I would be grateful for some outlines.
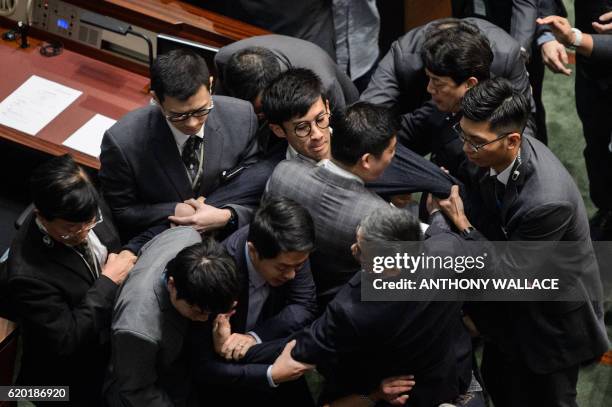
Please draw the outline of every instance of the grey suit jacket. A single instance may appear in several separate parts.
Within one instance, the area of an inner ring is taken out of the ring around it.
[[[424,25],[410,31],[393,43],[388,53],[384,56],[372,77],[367,89],[361,95],[361,100],[396,108],[402,113],[410,112],[419,107],[430,98],[426,90],[427,80],[421,55],[422,46],[425,40],[424,35],[428,25]],[[489,22],[478,18],[466,18],[465,21],[475,24],[490,42],[494,57],[490,72],[492,77],[503,77],[511,81],[514,87],[532,100],[529,81],[524,62],[520,55],[520,44],[500,28]]]
[[[597,34],[592,36],[593,40],[593,48],[591,56],[592,60],[599,60],[603,62],[608,62],[612,61],[612,34]]]
[[[357,181],[339,176],[323,166],[314,167],[299,160],[290,160],[279,163],[269,180],[267,194],[286,197],[299,203],[307,209],[313,218],[315,226],[315,241],[316,249],[310,257],[311,267],[319,298],[328,301],[352,276],[360,267],[351,254],[351,246],[355,241],[356,229],[362,219],[375,209],[389,205],[380,197],[367,189]]]
[[[186,247],[201,242],[200,234],[190,227],[178,227],[170,229],[159,235],[142,248],[141,254],[135,266],[122,286],[118,294],[114,308],[111,329],[112,356],[105,388],[106,401],[112,406],[178,406],[187,405],[189,399],[191,377],[189,373],[189,362],[186,357],[187,346],[185,341],[190,321],[178,313],[171,303],[163,274],[166,264],[175,257],[177,253]]]
[[[358,91],[348,76],[338,66],[325,51],[315,44],[301,39],[282,35],[273,34],[246,38],[221,48],[215,57],[215,65],[223,83],[223,74],[225,66],[234,53],[250,47],[261,47],[271,50],[277,57],[283,71],[289,68],[306,68],[311,70],[319,76],[323,84],[323,88],[330,101],[331,108],[340,111],[344,110],[345,106],[359,99]],[[223,94],[223,89],[216,88],[217,94]]]
[[[201,187],[198,194],[194,194],[172,133],[158,106],[147,106],[128,113],[106,132],[102,141],[100,158],[101,164],[99,175],[104,195],[113,213],[123,239],[126,240],[142,232],[154,224],[166,223],[168,216],[173,214],[176,203],[201,195],[206,197],[221,184],[221,173],[225,170],[252,163],[256,160],[257,148],[255,137],[257,122],[251,104],[234,98],[214,96],[214,107],[207,119],[204,132],[204,166]],[[250,208],[238,205],[230,206],[236,210],[241,225],[247,223],[250,218]]]

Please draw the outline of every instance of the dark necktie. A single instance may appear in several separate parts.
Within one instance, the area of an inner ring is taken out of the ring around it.
[[[91,250],[87,241],[74,247],[75,250],[81,255],[88,265],[91,273],[94,279],[97,279],[99,276],[96,265],[96,260],[92,251]]]
[[[183,146],[182,156],[182,160],[188,173],[192,188],[194,192],[199,191],[201,176],[198,176],[198,171],[200,167],[200,155],[203,139],[192,134]]]
[[[495,193],[497,209],[500,210],[502,209],[505,192],[506,185],[504,184],[496,178],[495,181]]]

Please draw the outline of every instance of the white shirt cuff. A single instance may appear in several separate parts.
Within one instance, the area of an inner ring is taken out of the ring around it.
[[[261,338],[254,332],[252,331],[248,331],[247,334],[252,336],[256,341],[256,344],[261,344],[262,342]]]
[[[278,385],[274,383],[274,382],[272,378],[272,372],[271,374],[272,365],[270,365],[267,369],[267,370],[266,374],[268,383],[270,387],[274,388],[278,387]]]

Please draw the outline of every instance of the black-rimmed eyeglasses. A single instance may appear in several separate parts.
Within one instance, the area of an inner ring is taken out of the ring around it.
[[[311,121],[305,121],[295,124],[294,131],[297,137],[301,138],[305,138],[311,135],[312,128],[311,123],[314,122],[317,127],[322,130],[329,128],[330,124],[331,113],[327,112],[321,114],[315,119]]]
[[[167,120],[171,122],[179,122],[184,121],[188,119],[193,116],[194,117],[203,117],[209,114],[214,108],[214,103],[213,105],[212,101],[210,107],[206,107],[196,110],[179,114],[174,114],[166,115]]]
[[[459,122],[458,122],[452,126],[453,129],[457,135],[463,143],[467,143],[471,147],[474,152],[478,152],[481,149],[487,145],[494,143],[501,140],[514,132],[509,132],[499,136],[495,139],[484,143],[478,144],[474,144],[465,134],[461,127]]]

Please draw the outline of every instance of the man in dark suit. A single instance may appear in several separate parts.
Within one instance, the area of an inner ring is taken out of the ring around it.
[[[605,0],[586,0],[575,2],[576,19],[574,28],[564,19],[559,17],[541,20],[545,23],[556,21],[555,25],[549,25],[561,45],[576,49],[576,81],[575,86],[577,111],[581,121],[586,144],[584,155],[589,181],[590,197],[598,211],[590,222],[592,238],[596,240],[610,240],[612,236],[612,192],[610,188],[612,181],[612,122],[609,118],[612,111],[612,46],[611,34],[612,28],[612,2]],[[562,64],[560,68],[551,67],[552,72],[560,72],[570,75],[567,69]]]
[[[460,304],[454,302],[362,301],[362,283],[368,281],[363,272],[355,274],[327,307],[323,315],[306,328],[289,338],[297,343],[290,354],[295,361],[314,364],[327,379],[321,402],[337,401],[338,405],[357,406],[386,405],[433,406],[452,401],[463,391],[470,380],[470,363],[458,364],[455,349],[456,340],[464,333],[460,323]],[[365,244],[379,242],[401,242],[421,240],[422,236],[419,221],[397,208],[386,206],[377,209],[361,220],[352,252],[366,268],[367,260],[362,253]],[[458,250],[461,245],[461,238],[451,232],[440,212],[433,214],[425,246],[434,252],[440,247],[452,247]],[[262,363],[278,354],[287,340],[253,346],[246,354],[243,363]],[[398,384],[395,391],[383,392],[381,381],[390,377]]]
[[[401,127],[398,133],[398,142],[419,154],[424,155],[431,153],[431,161],[437,165],[446,168],[452,175],[458,175],[461,164],[465,159],[461,142],[452,128],[461,118],[461,101],[466,91],[478,83],[490,77],[491,67],[494,56],[486,38],[475,26],[459,21],[446,28],[439,28],[428,35],[422,46],[422,59],[429,82],[427,87],[432,99],[416,110],[401,117]]]
[[[217,70],[220,74],[222,89],[216,88],[216,94],[226,94],[254,103],[256,113],[261,110],[261,94],[270,81],[284,71],[290,68],[303,68],[310,69],[318,75],[323,85],[324,92],[332,107],[336,111],[342,111],[347,105],[356,101],[359,97],[358,92],[351,80],[338,66],[325,51],[313,43],[296,38],[273,34],[246,38],[221,48],[215,57],[215,63]]]
[[[395,152],[395,121],[386,108],[360,102],[349,107],[344,116],[336,122],[330,159],[325,159],[317,166],[309,165],[300,160],[287,160],[278,165],[269,180],[267,190],[272,196],[283,196],[301,203],[310,213],[314,219],[316,234],[316,250],[311,257],[312,268],[320,304],[326,304],[359,268],[350,251],[355,229],[363,218],[375,209],[388,206],[387,202],[365,187],[365,182],[376,180],[388,166]],[[324,113],[311,122],[301,122],[292,130],[303,140],[314,139],[309,133],[320,133],[329,127],[329,113]],[[321,147],[314,145],[312,149],[317,152],[329,146],[322,143]]]
[[[110,351],[109,331],[112,305],[117,289],[132,268],[135,258],[128,250],[114,255],[120,248],[119,239],[106,208],[85,172],[67,155],[47,161],[33,172],[30,182],[35,210],[20,229],[12,244],[8,261],[7,278],[9,301],[23,330],[23,352],[18,380],[19,385],[70,386],[70,401],[75,405],[102,405],[101,398],[102,382]]]
[[[520,46],[516,41],[500,28],[489,22],[478,18],[468,18],[464,19],[442,19],[414,29],[410,31],[393,43],[390,50],[381,61],[367,88],[361,95],[360,99],[394,108],[400,113],[411,112],[424,104],[429,98],[427,92],[428,78],[425,72],[426,67],[422,57],[423,45],[429,36],[441,29],[454,29],[458,28],[481,34],[489,43],[493,57],[490,66],[490,76],[508,78],[517,90],[529,97],[530,93],[528,75],[523,61],[520,55]]]
[[[141,255],[131,275],[122,286],[116,298],[111,329],[112,356],[105,385],[105,398],[109,406],[193,406],[196,399],[192,390],[188,340],[189,324],[207,320],[210,314],[228,312],[236,302],[239,290],[239,280],[234,262],[227,254],[221,245],[212,239],[201,240],[200,234],[190,227],[176,227],[161,233],[142,248]]]
[[[336,60],[335,49],[335,35],[332,8],[331,2],[326,0],[305,0],[298,2],[289,2],[281,0],[187,0],[191,2],[205,8],[250,24],[266,29],[271,32],[298,38],[314,43],[327,52],[332,59]]]
[[[193,334],[199,338],[194,341],[197,358],[195,374],[203,395],[203,401],[217,405],[240,405],[248,403],[271,405],[313,405],[305,381],[282,385],[285,379],[274,364],[241,365],[229,362],[240,359],[254,344],[286,337],[302,328],[314,319],[316,311],[316,293],[308,258],[314,247],[315,234],[312,219],[306,210],[295,202],[282,198],[265,199],[255,214],[250,226],[243,227],[223,242],[227,250],[234,259],[242,279],[242,285],[235,312],[231,317],[231,334],[218,348],[214,348],[212,340],[212,326],[218,322],[207,324]]]
[[[522,52],[524,52],[526,57],[531,52],[531,46],[536,27],[535,20],[537,17],[539,0],[452,0],[453,17],[466,17],[475,16],[484,18],[503,29],[508,33],[520,44]]]
[[[466,240],[535,241],[520,252],[506,251],[500,255],[498,268],[503,271],[554,272],[556,276],[563,275],[586,286],[600,287],[599,275],[594,264],[586,214],[582,198],[571,176],[553,154],[537,140],[521,134],[527,120],[529,103],[524,96],[515,91],[507,81],[499,78],[481,83],[465,94],[460,132],[470,164],[479,167],[473,176],[471,186],[484,203],[479,212],[466,216],[455,188],[449,198],[438,202],[442,209]],[[602,300],[583,290],[578,290],[573,301],[499,303],[472,307],[468,313],[486,338],[482,364],[484,382],[496,406],[576,406],[576,386],[580,364],[598,359],[609,346],[603,323]],[[550,255],[536,241],[579,242],[563,253],[555,252],[559,257],[554,263],[542,263]]]
[[[126,240],[141,233],[151,226],[167,222],[168,216],[173,215],[178,204],[193,198],[206,197],[222,184],[224,171],[255,162],[257,147],[254,136],[257,129],[257,121],[250,104],[236,99],[225,97],[211,97],[209,73],[204,60],[195,54],[182,50],[174,50],[157,58],[152,67],[151,91],[156,103],[129,113],[106,132],[102,142],[100,159],[101,167],[99,174],[105,196],[117,220],[122,237]],[[252,208],[230,203],[218,208],[208,204],[191,223],[199,230],[207,231],[226,227],[234,229],[248,221]]]

